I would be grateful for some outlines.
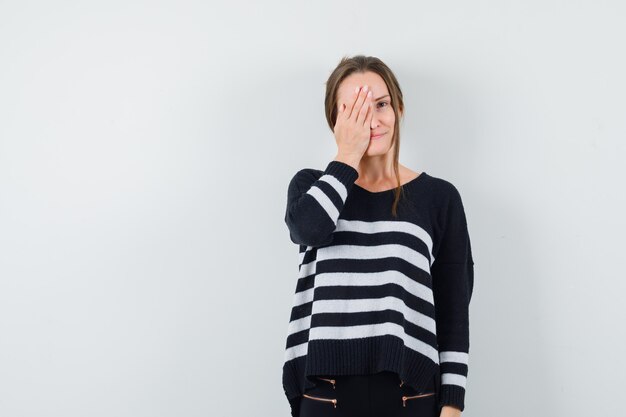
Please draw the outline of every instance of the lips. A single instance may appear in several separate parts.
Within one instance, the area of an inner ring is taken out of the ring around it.
[[[371,135],[370,138],[373,140],[381,138],[383,136],[384,136],[385,133],[381,134],[375,135]]]

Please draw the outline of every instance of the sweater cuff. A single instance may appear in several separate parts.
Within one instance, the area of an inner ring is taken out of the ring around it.
[[[297,397],[288,399],[288,401],[290,405],[290,413],[292,417],[299,417],[300,415],[300,411],[301,397],[299,396]]]
[[[452,406],[457,408],[461,411],[463,411],[465,407],[464,402],[465,393],[465,389],[459,385],[441,384],[440,390],[439,405],[440,409],[444,406]]]
[[[349,190],[358,177],[358,172],[355,168],[350,165],[340,161],[332,160],[327,166],[324,173],[331,175],[341,182]]]

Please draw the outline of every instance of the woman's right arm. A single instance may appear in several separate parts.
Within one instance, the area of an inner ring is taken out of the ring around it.
[[[336,158],[328,164],[324,172],[311,169],[303,169],[297,172],[290,182],[288,189],[288,199],[285,218],[292,242],[313,247],[320,246],[332,242],[332,234],[336,228],[338,218],[348,195],[358,177],[358,171],[351,165]]]
[[[369,145],[370,137],[370,127],[373,113],[372,104],[372,93],[365,88],[357,87],[350,98],[343,99],[340,103],[334,129],[334,133],[338,148],[337,155],[320,175],[320,171],[309,169],[302,169],[291,179],[288,190],[288,198],[285,221],[289,229],[292,242],[303,245],[315,247],[330,243],[337,225],[337,221],[345,203],[347,196],[359,174],[357,168],[362,157]]]

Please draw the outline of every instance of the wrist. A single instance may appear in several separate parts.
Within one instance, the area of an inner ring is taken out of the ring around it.
[[[358,170],[358,168],[359,162],[361,158],[359,156],[342,154],[337,154],[334,160],[340,162],[347,164]]]
[[[441,408],[440,417],[460,417],[462,412],[460,409],[454,406],[450,405],[445,405]]]

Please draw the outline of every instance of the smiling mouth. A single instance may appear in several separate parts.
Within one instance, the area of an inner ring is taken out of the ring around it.
[[[374,139],[378,139],[385,135],[386,134],[382,134],[380,135],[372,136],[369,138]]]

